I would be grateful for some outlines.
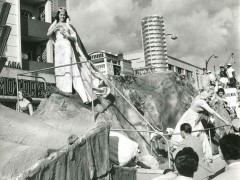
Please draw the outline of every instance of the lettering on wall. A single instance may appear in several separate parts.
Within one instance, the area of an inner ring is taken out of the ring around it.
[[[45,87],[44,82],[35,81],[31,80],[26,80],[20,79],[19,78],[18,83],[19,90],[24,90],[30,97],[37,98],[44,98],[44,93]],[[9,96],[15,96],[17,95],[17,91],[16,80],[17,79],[13,78],[0,77],[0,95]],[[47,83],[47,85],[52,85],[48,83]]]
[[[154,72],[156,70],[154,68],[150,67],[148,68],[146,68],[134,70],[134,74],[137,76],[145,75],[146,74],[150,74]]]
[[[11,61],[7,61],[7,67],[18,69],[21,69],[21,66],[19,62]]]

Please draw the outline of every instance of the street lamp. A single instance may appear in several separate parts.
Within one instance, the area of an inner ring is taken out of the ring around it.
[[[206,69],[207,71],[207,67],[209,62],[212,57],[217,58],[219,57],[215,54],[212,55],[207,59],[205,63],[206,63]]]
[[[176,35],[169,33],[164,35],[167,36],[171,35],[171,39],[174,40],[176,40],[178,37]]]

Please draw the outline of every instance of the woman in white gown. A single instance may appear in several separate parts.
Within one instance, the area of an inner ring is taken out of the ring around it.
[[[173,133],[180,133],[180,128],[181,124],[185,123],[189,123],[191,126],[193,131],[195,130],[199,130],[204,129],[202,124],[199,118],[202,112],[206,111],[210,114],[214,115],[215,116],[221,120],[227,125],[231,124],[227,121],[220,115],[216,112],[207,104],[207,100],[211,98],[214,94],[214,90],[213,89],[209,89],[202,92],[197,96],[195,98],[191,104],[190,108],[184,113],[177,124]],[[199,136],[202,142],[203,148],[204,154],[205,152],[205,158],[211,160],[212,158],[212,152],[208,140],[207,136],[205,132],[195,132],[191,135]],[[173,135],[171,140],[175,142],[181,142],[183,139],[181,135],[180,134],[178,135]]]
[[[88,103],[96,99],[96,94],[101,94],[107,96],[110,89],[107,87],[103,87],[99,88],[99,85],[103,82],[100,76],[94,71],[89,63],[81,63],[83,64],[62,67],[60,68],[55,68],[56,87],[60,90],[66,94],[70,95],[72,92],[72,85],[81,98],[84,103]],[[69,24],[69,17],[67,12],[65,8],[59,8],[55,18],[56,19],[50,27],[47,34],[49,36],[53,39],[55,48],[55,66],[60,66],[74,63],[79,62],[86,62],[88,56],[84,47],[82,43],[73,26]]]

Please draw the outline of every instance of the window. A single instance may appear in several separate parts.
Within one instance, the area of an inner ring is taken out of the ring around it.
[[[173,65],[169,64],[168,65],[168,69],[171,71],[173,71]]]
[[[40,46],[41,55],[40,60],[41,61],[43,62],[47,62],[47,54],[46,45],[41,45],[43,46]]]
[[[177,71],[177,73],[181,74],[183,69],[179,67],[176,67]]]
[[[39,15],[38,19],[41,21],[45,21],[45,7],[43,6],[44,7],[40,7],[39,10]]]
[[[192,72],[187,70],[186,71],[186,75],[188,79],[191,79],[192,77]]]
[[[21,10],[21,17],[30,18],[34,17],[33,16],[31,12],[26,10]]]

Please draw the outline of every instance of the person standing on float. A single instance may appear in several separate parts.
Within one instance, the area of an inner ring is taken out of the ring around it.
[[[226,70],[227,74],[227,75],[229,79],[229,87],[232,88],[236,88],[236,78],[235,71],[232,67],[230,63],[228,64],[227,65],[227,72]]]
[[[78,65],[67,66],[55,69],[56,87],[66,95],[71,95],[73,86],[81,98],[84,103],[88,103],[96,99],[96,94],[108,95],[110,91],[108,87],[103,87],[99,88],[99,85],[103,82],[101,78],[96,74],[86,62],[88,56],[84,47],[82,43],[73,26],[69,24],[69,17],[66,8],[59,8],[54,21],[48,30],[47,35],[51,37],[54,41],[55,51],[55,66],[61,66],[78,62],[83,62],[82,64]],[[92,87],[94,92],[92,94]]]

